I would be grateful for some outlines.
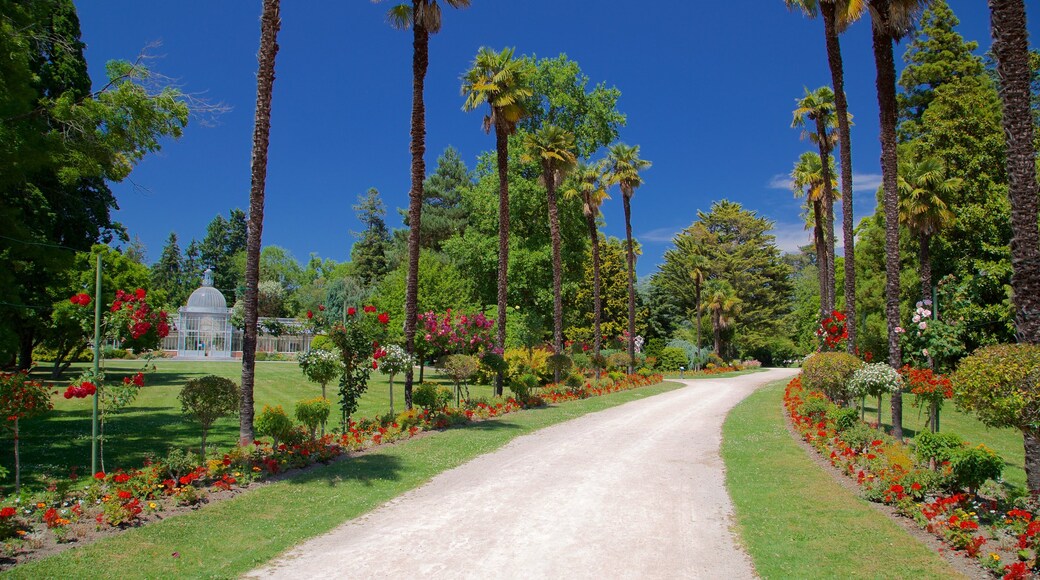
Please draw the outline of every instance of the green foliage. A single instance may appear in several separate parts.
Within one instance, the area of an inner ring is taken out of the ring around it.
[[[296,419],[309,429],[311,438],[314,439],[317,428],[326,422],[331,412],[331,403],[323,397],[312,399],[299,401],[296,406],[295,411]]]
[[[529,374],[534,375],[543,382],[547,382],[551,375],[547,367],[547,360],[550,355],[548,351],[540,349],[505,349],[504,359],[508,367],[507,379],[512,380],[522,375]]]
[[[420,244],[420,248],[440,251],[445,240],[464,231],[468,222],[467,210],[462,203],[462,191],[473,186],[473,180],[457,149],[448,145],[437,161],[437,166],[434,173],[428,176],[423,183],[423,199]],[[400,210],[405,228],[394,231],[395,240],[399,246],[406,246],[409,224],[407,210]]]
[[[213,283],[215,287],[229,297],[234,295],[239,287],[244,285],[244,254],[246,246],[246,213],[236,208],[229,213],[229,217],[225,218],[219,214],[208,224],[206,234],[198,248],[199,254],[199,267],[213,269]],[[185,291],[190,294],[201,279],[202,272],[197,272],[184,268],[186,286]]]
[[[846,389],[848,396],[854,399],[867,396],[877,397],[894,392],[902,387],[903,383],[902,375],[886,363],[870,363],[857,367],[847,381]],[[825,353],[821,353],[811,357],[811,361]],[[815,364],[811,365],[807,361],[807,366],[816,366]]]
[[[606,367],[608,370],[627,369],[630,359],[627,352],[616,352],[609,355],[606,360]]]
[[[448,389],[441,388],[434,384],[430,383],[421,383],[413,388],[413,403],[418,406],[427,410],[432,411],[444,408],[450,402],[453,397],[453,393]]]
[[[572,359],[563,353],[550,355],[546,360],[546,368],[549,373],[553,374],[558,373],[561,375],[565,375],[569,372],[573,365]]]
[[[964,445],[964,441],[958,434],[951,432],[941,432],[935,433],[928,431],[918,432],[914,439],[914,445],[915,453],[920,461],[926,463],[933,457],[938,465],[952,460],[954,456]]]
[[[865,422],[859,421],[854,425],[843,432],[842,437],[849,444],[850,448],[860,451],[867,449],[871,442],[879,438],[879,434],[877,430],[871,427]]]
[[[467,380],[475,374],[478,370],[479,362],[477,358],[469,355],[450,355],[445,357],[441,365],[442,369],[457,385]]]
[[[290,436],[293,429],[293,422],[285,412],[281,405],[273,407],[265,405],[262,411],[257,417],[255,421],[255,428],[257,433],[261,436],[273,437],[273,446],[277,447],[280,440],[284,440]]]
[[[658,358],[657,367],[662,370],[669,371],[676,371],[683,367],[688,370],[691,368],[688,361],[686,352],[682,349],[675,347],[666,347],[661,350]]]
[[[335,353],[329,350],[315,349],[300,356],[298,363],[304,375],[309,381],[317,383],[322,386],[323,392],[327,384],[340,376],[344,368],[341,358]]]
[[[953,453],[951,464],[952,472],[952,482],[956,487],[965,488],[974,493],[987,480],[992,479],[996,480],[1000,478],[1004,465],[1003,459],[992,450],[984,445],[979,445],[975,447],[964,447]]]
[[[833,421],[837,432],[845,432],[861,422],[856,409],[831,404],[826,411],[827,418]]]
[[[540,382],[538,378],[534,374],[526,373],[510,379],[509,388],[517,400],[522,401],[527,400],[533,390],[539,386]]]
[[[846,353],[838,352],[825,352],[815,354],[807,359],[803,365],[802,380],[803,384],[808,391],[820,391],[833,401],[840,403],[847,400],[849,393],[847,385],[855,372],[863,365],[862,361],[855,357]]]
[[[202,428],[202,456],[205,457],[205,445],[208,432],[215,421],[220,418],[235,416],[239,409],[239,388],[237,384],[229,379],[213,375],[209,375],[189,380],[181,390],[178,396],[184,414],[194,419]]]
[[[312,338],[310,345],[311,350],[322,350],[331,351],[335,349],[335,345],[327,335],[317,335]]]
[[[815,420],[822,419],[833,406],[830,402],[822,397],[817,396],[813,397],[807,397],[798,412],[805,416],[813,417]]]
[[[358,237],[351,250],[351,260],[355,267],[355,272],[364,285],[372,285],[382,279],[387,273],[389,269],[387,254],[390,246],[390,237],[385,222],[385,207],[376,188],[370,188],[365,195],[358,197],[358,204],[353,206],[358,215],[358,219],[365,227],[364,231],[354,236]]]
[[[985,424],[992,427],[1013,427],[1021,430],[1040,429],[1040,346],[1027,344],[985,346],[963,359],[951,377],[954,389],[954,399],[959,408],[973,412]]]

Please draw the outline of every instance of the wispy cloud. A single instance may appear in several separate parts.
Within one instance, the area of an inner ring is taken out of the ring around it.
[[[664,227],[653,229],[635,236],[640,242],[661,243],[671,242],[676,235],[681,231],[681,228],[675,227]]]
[[[776,174],[771,177],[767,184],[767,188],[772,189],[777,189],[792,190],[793,186],[793,181],[789,174]]]
[[[797,252],[800,247],[811,243],[811,231],[806,230],[803,223],[779,223],[779,221],[769,233],[776,237],[775,245],[783,252]]]
[[[861,174],[853,173],[853,191],[867,191],[874,192],[882,185],[882,175],[878,174]]]

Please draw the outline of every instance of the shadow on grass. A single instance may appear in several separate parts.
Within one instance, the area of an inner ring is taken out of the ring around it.
[[[290,485],[309,485],[315,483],[323,483],[330,487],[334,487],[346,481],[355,481],[369,487],[378,481],[399,481],[402,477],[402,460],[398,457],[391,455],[379,453],[368,453],[361,455],[349,457],[328,465],[316,467],[302,472],[289,472],[283,481]]]

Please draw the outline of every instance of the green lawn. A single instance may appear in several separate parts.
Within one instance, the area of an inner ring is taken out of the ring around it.
[[[382,448],[366,454],[328,465],[200,509],[196,512],[160,521],[47,559],[18,566],[4,575],[19,578],[89,578],[116,576],[124,579],[162,577],[200,578],[236,576],[266,562],[288,548],[308,538],[324,533],[445,471],[482,454],[496,450],[518,436],[592,412],[679,388],[677,383],[663,384],[526,411]],[[350,562],[344,562],[343,575],[350,576]]]
[[[726,465],[727,484],[736,509],[739,534],[760,575],[765,578],[951,578],[959,575],[932,550],[915,540],[887,517],[873,509],[863,500],[841,486],[828,474],[810,460],[786,429],[781,404],[785,380],[755,392],[728,415],[723,428],[722,454]]]
[[[215,374],[240,382],[241,364],[237,362],[195,362],[160,360],[156,362],[157,370],[146,374],[146,384],[133,404],[113,417],[106,423],[105,465],[107,469],[139,466],[148,454],[164,455],[172,447],[197,447],[201,440],[199,427],[181,415],[177,394],[186,381],[193,377]],[[31,489],[39,489],[47,477],[66,477],[73,465],[82,476],[90,470],[91,398],[66,400],[62,395],[69,381],[55,383],[54,410],[43,417],[22,422],[21,453],[23,480]],[[305,380],[296,362],[263,362],[256,362],[255,399],[258,413],[265,405],[281,405],[292,416],[297,400],[319,396],[321,387]],[[389,412],[389,385],[385,376],[375,371],[356,417],[370,417]],[[207,441],[209,450],[230,446],[238,442],[238,418],[220,419],[214,426]],[[107,361],[107,381],[119,381],[124,376],[141,369],[141,361]],[[10,469],[14,466],[11,439],[8,435],[0,443],[0,464]],[[394,385],[395,411],[404,410],[403,377],[397,376]],[[472,397],[489,397],[493,394],[490,386],[470,386]],[[450,383],[427,368],[425,380],[446,384]],[[338,385],[330,384],[327,391],[328,398],[336,403]],[[334,409],[331,426],[338,415]]]

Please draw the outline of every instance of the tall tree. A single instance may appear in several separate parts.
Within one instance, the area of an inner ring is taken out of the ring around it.
[[[421,248],[442,251],[444,241],[455,235],[464,233],[468,220],[467,208],[463,204],[463,191],[473,186],[473,180],[457,149],[448,145],[437,161],[437,166],[434,172],[426,178],[423,185],[422,226],[420,241]],[[407,211],[399,209],[405,225],[409,226]],[[395,242],[399,241],[400,233],[407,233],[395,229]]]
[[[691,289],[696,331],[696,344],[699,353],[702,345],[702,324],[703,304],[702,297],[705,285],[712,273],[711,262],[704,252],[705,247],[714,243],[713,236],[702,222],[697,222],[676,236],[674,240],[675,248],[666,251],[664,261],[656,278],[659,286],[665,287],[675,296],[683,298],[688,305],[686,297],[690,295]]]
[[[354,265],[354,273],[367,285],[375,285],[389,272],[388,253],[390,246],[390,236],[385,221],[385,208],[377,188],[369,188],[365,195],[358,195],[358,204],[353,206],[359,220],[366,228],[360,233],[352,233],[357,239],[351,250],[351,259]]]
[[[254,410],[254,399],[253,395],[258,314],[258,293],[262,231],[273,89],[275,77],[275,59],[279,48],[277,37],[280,27],[280,0],[263,0],[260,45],[258,56],[257,99],[251,160],[251,182],[248,237],[247,235],[242,372],[240,422],[240,441],[243,445],[251,443],[255,439],[253,426]]]
[[[817,255],[820,296],[820,313],[821,319],[832,311],[828,307],[826,296],[829,290],[830,279],[826,274],[827,254],[827,242],[824,234],[826,210],[823,208],[826,197],[824,182],[829,179],[833,187],[835,183],[832,173],[824,171],[820,156],[812,152],[806,152],[802,154],[791,173],[792,183],[796,197],[805,196],[814,225],[813,230],[813,237]]]
[[[851,116],[848,111],[847,97],[845,93],[843,64],[839,36],[846,28],[860,18],[865,10],[864,0],[784,0],[789,8],[798,7],[809,17],[815,17],[819,8],[823,21],[828,62],[835,98],[835,111],[837,119],[840,151],[841,191],[843,219],[844,269],[845,279],[844,283],[845,309],[849,337],[848,344],[849,353],[856,349],[857,318],[856,311],[855,240],[853,206],[853,180],[850,127]]]
[[[171,232],[163,248],[159,259],[151,268],[151,277],[152,287],[164,290],[168,297],[170,304],[178,306],[182,304],[184,297],[182,287],[184,275],[182,257],[176,233]]]
[[[722,331],[733,324],[736,314],[740,311],[742,302],[736,291],[727,281],[720,279],[713,279],[708,281],[706,292],[706,305],[709,310],[713,333],[715,355],[723,358],[722,339]]]
[[[441,10],[436,0],[412,0],[410,4],[404,3],[395,6],[388,12],[388,20],[395,28],[402,29],[413,28],[413,90],[411,122],[411,188],[409,192],[409,212],[408,275],[406,288],[405,315],[405,350],[410,354],[414,353],[414,340],[417,310],[418,275],[423,195],[423,181],[425,177],[425,138],[426,134],[424,92],[425,78],[428,66],[429,36],[440,31],[442,21]],[[405,402],[407,409],[411,409],[413,374],[410,366],[405,373]],[[468,7],[471,0],[444,0],[450,6],[456,8]]]
[[[1030,105],[1031,95],[1030,88],[1031,74],[1024,0],[990,0],[991,28],[1003,103],[1003,125],[1007,140],[1007,171],[1013,235],[1011,246],[1013,272],[1011,281],[1018,339],[1022,342],[1033,344],[1040,343],[1040,236],[1038,232],[1038,192],[1034,143],[1034,125]],[[1033,457],[1040,456],[1040,433],[1027,432],[1026,452]],[[1040,474],[1035,474],[1029,489],[1040,489]]]
[[[509,222],[508,137],[515,132],[518,122],[527,114],[523,104],[533,93],[528,82],[532,73],[528,62],[512,58],[515,50],[507,47],[498,53],[487,47],[481,47],[471,67],[463,77],[462,92],[465,97],[463,110],[472,111],[484,104],[488,104],[490,111],[483,117],[483,129],[488,134],[494,127],[496,140],[497,165],[499,180],[499,241],[497,319],[497,347],[505,349],[508,287]],[[498,373],[495,386],[497,395],[502,395],[503,375]]]
[[[828,87],[821,87],[811,92],[805,87],[805,95],[797,101],[798,105],[793,114],[792,127],[803,127],[803,137],[807,137],[818,146],[820,162],[818,166],[820,170],[821,200],[822,219],[817,223],[823,230],[823,254],[820,258],[820,266],[825,282],[821,295],[821,309],[826,315],[834,310],[835,300],[835,244],[834,235],[833,204],[835,197],[832,159],[830,154],[837,140],[837,135],[833,130],[836,119],[833,91]]]
[[[579,162],[574,172],[574,187],[564,194],[569,197],[580,197],[590,239],[590,248],[593,276],[593,354],[599,355],[602,343],[602,309],[600,248],[597,221],[602,203],[609,198],[606,189],[603,163],[587,164]]]
[[[898,161],[896,127],[897,123],[896,80],[892,42],[906,35],[910,29],[915,13],[927,4],[929,0],[868,0],[872,23],[872,39],[876,70],[876,86],[879,108],[883,202],[885,221],[886,285],[886,316],[888,327],[888,362],[894,368],[901,368],[902,356],[897,330],[900,324],[899,299],[899,230]],[[902,439],[902,404],[901,391],[897,389],[891,399],[893,434],[897,439]]]
[[[529,161],[537,161],[542,171],[541,179],[546,189],[552,250],[553,272],[553,311],[554,329],[553,340],[554,354],[561,354],[563,350],[562,270],[560,229],[557,202],[557,189],[562,183],[564,178],[574,167],[576,163],[574,135],[554,125],[544,125],[538,131],[525,135],[525,154],[522,159]],[[554,381],[559,382],[558,370]]]
[[[905,159],[901,162],[898,182],[900,197],[899,218],[909,231],[917,236],[920,248],[919,257],[922,299],[930,299],[932,290],[932,269],[930,248],[931,240],[949,225],[954,219],[954,215],[950,209],[950,196],[961,188],[963,180],[956,177],[947,177],[946,167],[942,162],[934,158],[926,158],[921,160]]]
[[[639,146],[629,146],[623,143],[619,143],[610,147],[607,163],[609,168],[610,182],[618,185],[622,192],[626,228],[629,298],[628,351],[629,362],[628,367],[629,374],[634,372],[635,353],[634,349],[635,333],[635,257],[631,227],[631,199],[636,189],[644,183],[640,173],[651,167],[652,163],[639,158]]]

